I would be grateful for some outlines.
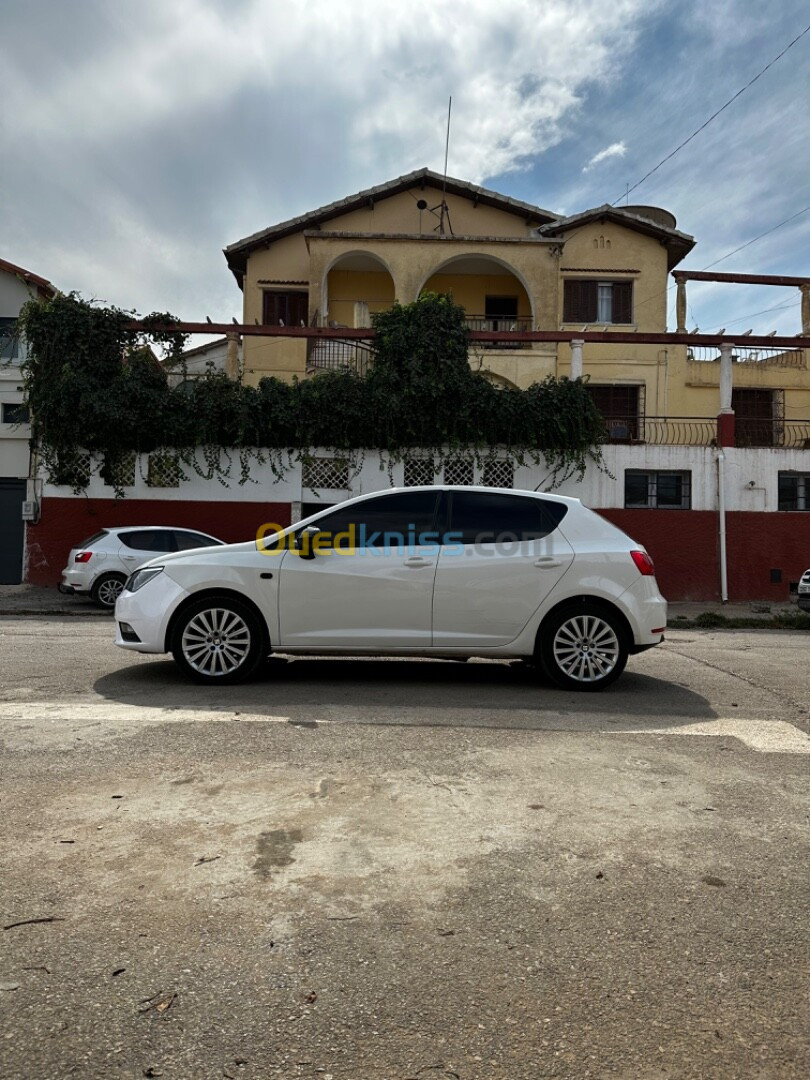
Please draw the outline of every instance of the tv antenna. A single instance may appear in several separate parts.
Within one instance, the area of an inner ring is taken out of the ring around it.
[[[447,229],[451,235],[454,235],[450,220],[449,209],[446,200],[446,192],[449,146],[452,97],[450,95],[448,103],[445,155],[441,202],[438,206],[431,209],[431,212],[435,214],[438,209],[439,223],[435,230],[441,235],[445,235]]]

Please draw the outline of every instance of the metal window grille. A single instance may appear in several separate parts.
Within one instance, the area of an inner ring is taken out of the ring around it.
[[[780,472],[778,476],[778,509],[790,511],[810,511],[810,473],[806,474],[786,473]]]
[[[446,484],[470,486],[474,484],[474,464],[472,460],[458,459],[453,459],[445,462],[444,471],[444,481]]]
[[[149,455],[148,461],[147,482],[148,486],[166,488],[179,486],[180,482],[184,478],[178,457],[170,453],[157,452]]]
[[[625,508],[680,509],[691,509],[691,472],[625,470]]]
[[[345,460],[319,457],[304,459],[302,469],[302,487],[317,490],[323,488],[328,489],[349,490],[349,463]]]
[[[82,451],[74,453],[60,453],[56,461],[49,471],[49,479],[51,483],[61,486],[66,486],[76,489],[83,488],[88,485],[92,470],[91,454]]]
[[[433,457],[405,457],[404,462],[404,486],[408,487],[415,486],[431,485],[435,483],[436,472]]]
[[[130,452],[122,456],[112,464],[109,470],[109,475],[108,482],[111,486],[118,487],[127,487],[134,486],[135,482],[136,462],[136,456],[135,452]]]
[[[484,462],[482,474],[482,484],[489,487],[510,488],[514,487],[514,466],[511,461],[502,459],[495,459]]]

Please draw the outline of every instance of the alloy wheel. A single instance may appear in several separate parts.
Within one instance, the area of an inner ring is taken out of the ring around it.
[[[199,612],[190,619],[182,633],[181,648],[184,659],[193,670],[208,677],[216,677],[233,673],[244,663],[251,650],[251,635],[249,627],[239,614],[226,608],[208,608]]]
[[[560,671],[571,679],[581,683],[597,683],[612,672],[620,657],[621,647],[616,632],[608,622],[596,615],[576,615],[565,620],[559,627],[553,639],[553,657]]]

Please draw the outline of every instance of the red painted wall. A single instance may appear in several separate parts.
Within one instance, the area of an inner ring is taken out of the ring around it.
[[[35,525],[28,524],[26,535],[27,557],[27,582],[39,585],[57,585],[70,550],[102,528],[132,525],[165,525],[198,529],[228,542],[237,542],[254,539],[260,525],[270,522],[283,526],[290,524],[290,503],[253,503],[209,501],[161,500],[59,498],[49,497],[42,500],[40,521]]]
[[[28,582],[40,585],[57,585],[70,549],[101,528],[128,525],[175,525],[200,529],[231,543],[252,539],[261,523],[272,522],[285,526],[291,522],[289,503],[89,499],[49,497],[43,500],[40,522],[27,528]],[[718,515],[714,512],[606,509],[599,512],[645,547],[654,558],[660,590],[670,601],[708,601],[720,599]],[[733,601],[767,600],[784,603],[789,598],[789,587],[810,565],[810,513],[734,512],[727,513],[727,542],[729,599]],[[770,569],[782,570],[782,583],[770,582]]]
[[[718,514],[712,511],[671,511],[606,509],[598,512],[643,545],[654,558],[660,590],[668,600],[720,600],[719,538]],[[729,601],[758,601],[787,602],[791,584],[798,581],[802,573],[810,567],[810,513],[764,512],[729,512],[726,516],[728,584]],[[781,584],[770,581],[771,569],[781,571]]]

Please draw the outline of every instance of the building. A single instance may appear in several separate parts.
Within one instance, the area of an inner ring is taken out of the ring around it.
[[[29,450],[30,430],[28,411],[24,399],[20,362],[24,358],[25,342],[17,335],[15,325],[21,308],[30,298],[52,296],[55,291],[50,282],[8,261],[0,259],[0,584],[15,584],[23,581],[24,527],[22,516],[22,504],[25,499],[29,474]]]

